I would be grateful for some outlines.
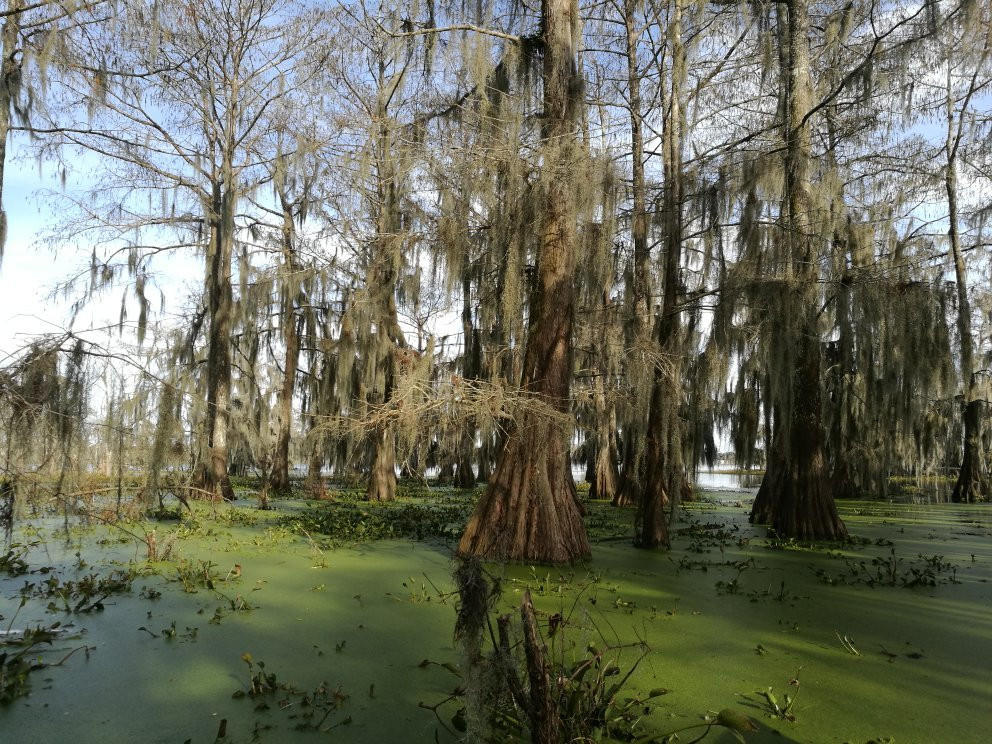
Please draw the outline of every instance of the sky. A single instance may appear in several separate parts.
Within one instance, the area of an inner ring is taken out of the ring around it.
[[[91,302],[73,319],[71,315],[72,298],[57,297],[55,293],[57,285],[89,265],[91,248],[77,245],[51,246],[46,238],[58,219],[49,200],[44,197],[44,192],[63,189],[60,177],[51,168],[41,167],[32,159],[25,158],[15,142],[12,157],[6,164],[3,198],[8,218],[8,233],[0,271],[0,366],[37,335],[71,330],[88,334],[88,338],[104,342],[109,336],[103,329],[116,326],[119,320],[122,288],[115,288]],[[186,295],[185,284],[202,276],[202,266],[188,257],[163,255],[157,258],[155,268],[173,285],[176,301],[180,303]],[[80,188],[84,174],[68,176],[65,189]],[[158,291],[149,294],[153,307],[158,310]],[[138,312],[132,308],[128,317],[135,318]]]
[[[8,224],[8,233],[0,271],[0,356],[6,358],[24,344],[30,336],[40,333],[57,331],[66,324],[68,307],[65,303],[53,303],[47,296],[53,288],[61,269],[66,270],[76,262],[77,256],[55,256],[39,244],[38,236],[50,218],[47,209],[42,207],[32,194],[40,184],[52,179],[39,178],[37,167],[32,163],[15,160],[7,163],[5,170],[4,199]]]

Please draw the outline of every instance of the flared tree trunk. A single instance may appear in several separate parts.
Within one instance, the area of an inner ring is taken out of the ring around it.
[[[542,4],[544,116],[542,130],[544,149],[542,219],[536,281],[530,307],[530,318],[522,379],[523,390],[551,409],[565,415],[569,414],[576,254],[575,163],[577,153],[576,123],[582,88],[576,58],[580,41],[577,0],[544,0]],[[589,544],[571,474],[566,435],[559,421],[537,409],[525,408],[514,420],[494,474],[469,521],[458,547],[458,554],[491,560],[566,564],[589,556]]]
[[[619,459],[616,443],[616,407],[611,403],[607,403],[602,376],[597,376],[595,383],[595,412],[597,428],[594,445],[587,454],[592,464],[592,475],[589,498],[594,499],[609,500],[616,505],[620,490],[620,476],[618,466]]]
[[[289,473],[290,460],[289,455],[292,425],[292,405],[299,352],[299,340],[297,327],[297,320],[290,304],[283,309],[290,317],[284,319],[284,342],[286,346],[286,354],[284,376],[279,395],[278,408],[277,433],[272,462],[272,469],[270,479],[271,490],[275,493],[288,493],[291,488]]]
[[[787,339],[780,331],[772,345],[781,345],[786,379],[777,379],[783,418],[775,421],[775,435],[763,482],[751,514],[751,522],[769,523],[778,536],[806,540],[840,540],[848,536],[830,491],[830,476],[827,466],[822,407],[820,334],[817,325],[818,298],[816,269],[818,254],[812,211],[810,171],[811,149],[809,122],[804,119],[812,107],[812,85],[810,77],[809,17],[807,0],[787,0],[787,54],[779,56],[788,64],[781,72],[786,91],[784,130],[785,162],[784,237],[788,254],[786,278],[790,284],[785,295],[783,321],[788,324]]]
[[[776,440],[781,436],[781,427],[775,423],[781,420],[781,413],[779,408],[766,403],[765,426],[766,447],[765,466],[765,474],[762,479],[755,497],[750,515],[750,522],[758,524],[770,524],[774,515],[774,495],[777,491],[772,484],[772,480],[767,477],[768,472],[781,473],[785,471],[785,464],[779,461],[787,448]],[[773,409],[773,413],[768,413],[769,409]]]
[[[820,343],[815,329],[806,326],[801,327],[797,343],[798,366],[791,423],[790,459],[771,474],[770,493],[772,508],[771,527],[777,535],[802,540],[841,540],[847,537],[846,528],[840,518],[830,489],[831,481],[827,466],[822,420],[820,374]]]
[[[382,502],[395,500],[397,487],[395,431],[392,424],[386,423],[372,434],[371,446],[372,450],[366,495],[368,501]],[[396,355],[391,341],[388,341],[389,347],[381,352],[385,357],[379,362],[387,367],[384,374],[385,388],[382,403],[388,403],[393,392]],[[381,344],[383,340],[377,339],[374,343]]]
[[[964,450],[962,462],[952,495],[951,500],[957,503],[975,503],[989,500],[990,485],[981,445],[980,435],[983,415],[984,400],[971,400],[965,405],[963,413],[964,435]]]
[[[672,408],[673,386],[664,371],[656,368],[651,401],[645,448],[644,475],[638,498],[634,529],[634,547],[650,549],[669,547],[670,541],[666,508],[679,486],[677,472],[681,470],[680,448],[672,449],[667,437],[671,435],[679,436],[680,421]]]

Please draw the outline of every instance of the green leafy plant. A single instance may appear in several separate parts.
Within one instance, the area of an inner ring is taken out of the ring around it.
[[[356,542],[398,538],[427,539],[453,539],[460,535],[471,512],[472,505],[464,500],[449,504],[393,504],[378,506],[341,503],[324,503],[284,518],[283,523],[295,532],[306,535],[311,534],[325,535],[337,540]]]
[[[702,729],[698,742],[715,727],[729,731],[741,742],[744,733],[758,729],[745,715],[728,709],[705,717],[702,722],[667,732],[648,730],[645,722],[656,699],[669,692],[662,687],[643,692],[631,688],[632,675],[649,652],[647,644],[589,644],[577,659],[569,636],[570,616],[580,600],[577,596],[570,612],[553,613],[539,623],[529,590],[524,590],[517,620],[512,613],[498,615],[493,623],[493,612],[501,592],[499,581],[486,575],[479,561],[465,558],[456,569],[455,582],[460,595],[454,636],[466,659],[461,668],[441,663],[462,680],[453,695],[435,704],[421,703],[421,707],[432,711],[441,725],[454,735],[465,734],[471,741],[519,741],[528,736],[534,741],[592,741],[615,740],[650,742],[673,741],[680,732]],[[441,712],[456,706],[449,726]],[[421,667],[437,663],[424,660]]]
[[[789,688],[795,688],[793,692],[783,694],[781,701],[775,693],[774,688],[770,686],[755,692],[765,702],[767,711],[771,717],[792,722],[796,720],[793,710],[800,688],[799,674],[801,670],[801,666],[795,676],[788,681]]]
[[[47,609],[52,612],[85,613],[104,610],[104,601],[113,595],[130,592],[137,573],[133,568],[113,571],[104,577],[93,572],[76,580],[63,580],[55,574],[36,582],[26,582],[19,591],[22,598],[35,598],[50,599]]]
[[[36,541],[31,543],[25,544],[16,542],[11,544],[6,553],[0,555],[0,571],[15,577],[30,572],[29,564],[26,562],[25,557],[31,548],[40,544]]]
[[[891,547],[888,555],[875,557],[870,560],[853,561],[849,560],[845,561],[848,570],[844,573],[834,574],[822,568],[815,568],[814,573],[823,583],[830,584],[866,585],[871,587],[880,586],[899,586],[904,588],[933,587],[939,584],[956,584],[960,583],[956,576],[958,566],[944,560],[943,556],[918,554],[917,558],[907,562],[896,554],[895,548]]]
[[[13,631],[9,628],[0,635],[0,704],[6,704],[28,693],[30,688],[29,680],[31,673],[44,668],[59,666],[74,654],[82,649],[88,656],[89,646],[83,646],[72,650],[58,661],[50,663],[42,660],[37,653],[43,646],[50,646],[64,629],[59,621],[47,626],[26,627],[23,631]]]
[[[232,696],[236,699],[247,698],[255,700],[255,710],[268,709],[270,699],[277,698],[275,702],[280,710],[291,711],[289,717],[296,721],[294,729],[326,732],[338,726],[351,724],[350,716],[330,725],[326,725],[332,714],[343,706],[349,697],[340,686],[332,688],[324,681],[311,690],[303,690],[279,679],[275,673],[267,670],[264,660],[255,661],[251,653],[244,653],[241,657],[248,667],[248,688],[235,691]]]

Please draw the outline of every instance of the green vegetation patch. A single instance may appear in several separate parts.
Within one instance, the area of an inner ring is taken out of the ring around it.
[[[300,534],[319,534],[341,541],[367,541],[398,538],[451,540],[459,537],[473,508],[471,502],[461,500],[450,503],[400,503],[381,505],[368,504],[328,503],[307,508],[300,512],[284,517],[281,523]]]

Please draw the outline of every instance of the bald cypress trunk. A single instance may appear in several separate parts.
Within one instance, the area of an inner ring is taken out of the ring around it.
[[[11,108],[18,84],[20,73],[19,46],[20,24],[20,14],[24,6],[24,0],[9,0],[7,7],[9,15],[5,18],[0,35],[0,44],[2,55],[0,62],[0,259],[3,255],[7,232],[7,217],[3,201],[3,191],[7,145],[9,136]]]
[[[644,474],[637,493],[634,544],[643,548],[668,547],[669,541],[666,506],[677,504],[683,492],[685,478],[682,453],[683,427],[679,415],[681,396],[681,333],[678,303],[681,292],[679,275],[683,236],[682,108],[683,84],[685,77],[685,51],[682,43],[681,0],[673,0],[668,29],[672,59],[667,100],[663,101],[664,111],[662,138],[664,162],[663,216],[664,230],[663,297],[661,312],[655,327],[655,341],[659,360],[654,363],[645,450]]]
[[[380,91],[381,100],[377,111],[378,117],[376,204],[377,216],[373,263],[367,282],[376,328],[370,364],[381,365],[381,374],[375,375],[383,380],[383,389],[373,391],[373,404],[387,404],[393,397],[396,369],[396,350],[406,345],[403,333],[399,326],[395,294],[402,239],[401,230],[399,175],[392,144],[387,107],[388,93],[401,83],[396,79]],[[397,482],[395,466],[395,436],[392,424],[386,422],[371,437],[372,456],[366,495],[368,501],[390,501],[395,499]]]
[[[631,316],[625,327],[625,341],[628,351],[625,355],[626,379],[634,385],[635,394],[639,389],[638,381],[649,373],[645,352],[650,343],[651,294],[650,281],[650,251],[648,243],[648,233],[644,163],[644,142],[640,85],[641,72],[637,60],[637,48],[640,32],[635,14],[638,0],[624,0],[623,10],[625,29],[627,80],[630,102],[630,119],[632,174],[632,213],[631,236],[633,252],[629,289]],[[624,423],[623,463],[621,470],[622,483],[612,499],[615,506],[624,506],[635,504],[639,496],[644,451],[641,436],[645,426],[643,401],[639,401],[635,398]]]
[[[960,347],[960,373],[962,385],[961,407],[963,416],[964,446],[962,461],[951,497],[952,502],[970,503],[989,500],[990,484],[981,445],[981,430],[985,404],[978,392],[975,377],[974,348],[971,324],[971,307],[967,284],[967,271],[962,250],[958,222],[956,155],[961,136],[959,126],[955,126],[954,106],[951,97],[951,87],[948,81],[947,128],[947,160],[944,183],[948,204],[948,237],[954,266],[957,297],[957,322]],[[966,115],[963,109],[959,116]]]
[[[582,85],[577,66],[579,39],[578,3],[574,0],[545,0],[542,4],[543,98],[544,105],[541,233],[522,378],[523,390],[559,413],[569,414],[576,254],[575,161],[578,155],[576,124]],[[495,471],[463,534],[457,551],[462,555],[495,560],[563,564],[587,557],[589,545],[571,473],[565,432],[553,418],[525,408],[511,426]]]
[[[224,187],[224,180],[214,184],[210,215],[211,234],[208,255],[207,289],[209,326],[208,331],[207,385],[207,449],[210,463],[201,470],[197,487],[229,501],[235,498],[228,472],[229,449],[228,444],[231,409],[231,334],[233,307],[233,295],[231,269],[233,256],[234,200],[230,190]]]
[[[284,373],[278,401],[277,433],[270,477],[271,489],[277,493],[290,492],[289,465],[289,453],[292,429],[292,406],[300,348],[295,301],[296,272],[297,268],[294,255],[295,229],[291,208],[285,196],[281,196],[283,268],[284,272],[280,318],[285,352]]]
[[[788,331],[771,340],[785,360],[782,375],[788,379],[776,379],[781,417],[776,416],[775,430],[766,473],[750,516],[752,521],[768,523],[779,536],[807,540],[846,538],[846,529],[837,512],[830,486],[822,417],[820,336],[817,321],[818,306],[817,275],[818,256],[810,178],[811,146],[810,124],[803,119],[812,107],[812,84],[810,76],[809,18],[807,0],[789,0],[784,4],[787,11],[787,54],[779,56],[789,63],[781,72],[786,89],[783,127],[785,143],[785,192],[783,222],[787,253],[787,283],[782,322],[789,324]]]
[[[476,337],[472,316],[471,295],[471,279],[467,261],[462,280],[463,300],[462,316],[463,342],[462,376],[467,380],[476,380],[479,375],[479,341]],[[460,435],[454,485],[459,488],[473,488],[476,484],[476,477],[472,467],[475,447],[475,421],[471,419],[463,423]]]

